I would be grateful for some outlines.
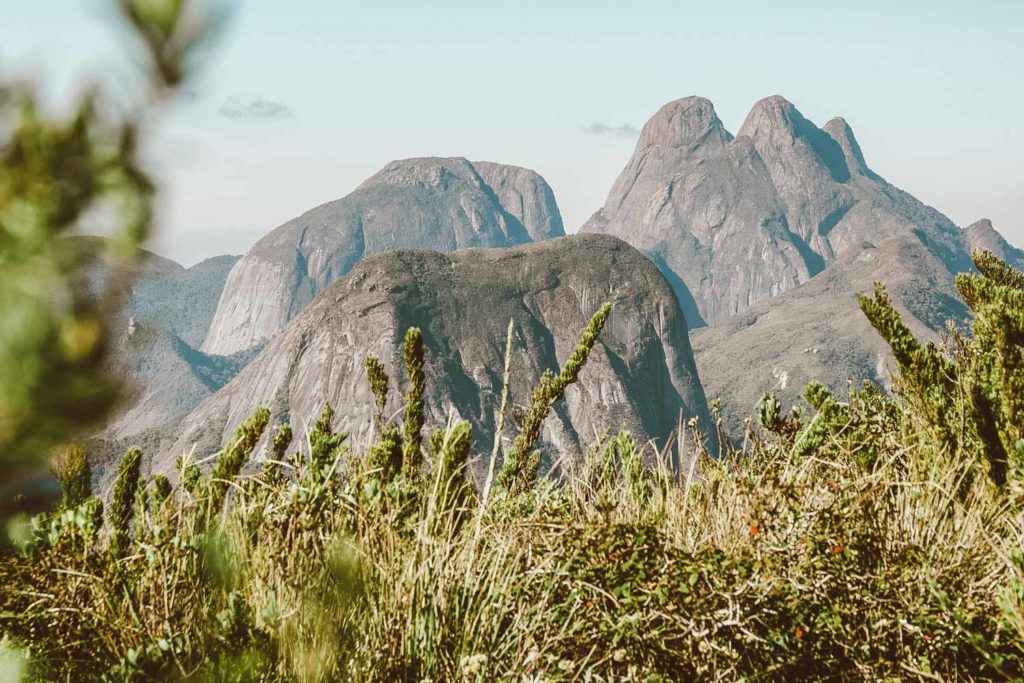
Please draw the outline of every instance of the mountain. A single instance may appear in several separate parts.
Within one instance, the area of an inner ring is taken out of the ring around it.
[[[709,100],[693,96],[666,104],[644,127],[632,158],[613,186],[604,207],[585,223],[581,231],[615,234],[650,255],[674,285],[692,328],[721,321],[757,302],[781,294],[811,279],[844,254],[898,235],[915,235],[947,263],[969,267],[961,232],[946,217],[884,181],[868,167],[851,127],[839,117],[818,128],[785,99],[777,96],[757,102],[735,137],[725,129]]]
[[[613,310],[578,384],[572,386],[546,422],[544,440],[564,452],[580,451],[605,429],[629,428],[639,440],[667,437],[682,416],[698,418],[703,426],[709,425],[706,403],[691,351],[686,324],[671,286],[649,260],[624,242],[604,235],[561,237],[508,249],[469,249],[450,254],[421,250],[399,250],[362,259],[349,274],[332,284],[287,325],[241,373],[169,431],[153,465],[154,471],[169,471],[177,454],[195,448],[197,453],[213,452],[258,405],[268,405],[276,421],[289,420],[299,435],[315,419],[325,401],[331,401],[358,443],[365,442],[374,403],[362,364],[368,353],[382,357],[393,383],[387,412],[398,413],[405,379],[401,363],[401,339],[409,326],[423,329],[427,378],[426,411],[428,426],[444,425],[451,411],[473,423],[477,453],[491,448],[501,386],[506,329],[510,318],[515,322],[511,383],[512,403],[525,404],[541,372],[564,365],[588,320],[604,301],[614,302]]]
[[[692,328],[723,317],[746,305],[749,299],[766,297],[779,288],[788,288],[810,277],[799,246],[785,225],[785,215],[766,168],[748,139],[737,143],[719,119],[708,99],[692,97],[665,104],[643,128],[633,156],[611,189],[605,205],[582,227],[581,232],[612,234],[626,240],[649,255],[672,282]],[[742,268],[726,262],[740,260]]]
[[[342,199],[322,205],[281,226],[259,241],[232,269],[201,351],[209,354],[228,355],[249,349],[272,337],[323,289],[347,272],[365,255],[405,248],[425,248],[448,252],[467,247],[507,247],[565,234],[551,188],[538,174],[524,169],[457,158],[419,158],[392,162]]]
[[[198,346],[207,332],[228,274],[238,260],[238,256],[218,256],[207,259],[189,268],[184,267],[176,262],[141,248],[126,274],[132,277],[124,307],[125,320],[132,317],[136,322],[159,327],[173,333],[192,346]],[[104,237],[84,235],[63,238],[60,244],[66,259],[79,261],[88,267],[89,287],[101,295],[107,278],[115,275],[117,271],[111,269],[107,254],[110,242]]]
[[[176,268],[157,277],[140,277],[133,285],[129,305],[132,316],[139,322],[158,325],[172,332],[191,347],[198,348],[207,334],[228,274],[240,257],[226,255],[209,258],[187,269],[175,264]]]
[[[1024,270],[1024,251],[1010,245],[994,227],[989,219],[982,219],[965,228],[965,237],[971,249],[980,249],[989,251],[1018,270]]]
[[[890,351],[860,312],[855,296],[882,281],[916,335],[938,341],[948,322],[963,326],[969,314],[955,293],[954,275],[971,270],[970,249],[987,248],[1014,264],[1024,264],[1024,252],[1014,249],[984,220],[962,231],[942,214],[887,182],[870,168],[850,125],[838,116],[819,128],[778,95],[756,103],[735,137],[726,131],[709,101],[694,96],[666,104],[645,126],[633,156],[611,190],[606,205],[587,222],[583,231],[616,234],[650,255],[674,285],[691,326],[695,356],[708,397],[721,399],[723,416],[734,435],[742,435],[744,419],[753,415],[764,392],[775,391],[785,404],[800,404],[805,384],[815,378],[844,395],[848,381],[870,380],[886,386],[892,365]]]
[[[245,358],[222,358],[201,353],[194,348],[205,336],[229,271],[239,257],[232,256],[214,257],[187,269],[170,260],[141,249],[138,258],[127,274],[132,278],[123,309],[110,321],[112,370],[127,377],[126,394],[119,409],[96,438],[105,444],[99,450],[116,449],[122,440],[138,436],[185,414],[234,376],[244,363]],[[69,258],[80,259],[89,265],[90,286],[98,293],[103,292],[107,278],[117,276],[106,257],[107,241],[102,237],[76,236],[63,240]]]
[[[116,442],[118,451],[123,440],[137,440],[140,436],[186,414],[200,402],[229,381],[252,356],[244,354],[228,357],[208,355],[194,349],[173,332],[157,324],[137,322],[132,318],[118,333],[114,340],[116,368],[129,378],[127,394],[114,418],[108,422],[100,436],[102,440]]]
[[[734,437],[742,437],[745,419],[756,414],[757,405],[765,392],[774,392],[785,406],[802,405],[802,391],[811,380],[818,380],[845,397],[849,381],[858,387],[864,379],[888,388],[893,363],[890,350],[860,310],[855,297],[856,292],[870,293],[874,282],[883,282],[900,313],[918,338],[938,341],[947,320],[962,326],[968,320],[968,310],[954,294],[953,273],[933,252],[913,236],[899,236],[876,245],[863,244],[859,250],[849,249],[819,275],[773,299],[763,299],[731,318],[690,333],[696,360],[709,399],[720,399],[723,418]]]
[[[490,162],[479,162],[472,162],[473,167],[487,186],[494,192],[501,207],[520,222],[534,241],[563,236],[565,232],[561,216],[552,190],[545,180],[533,170]]]

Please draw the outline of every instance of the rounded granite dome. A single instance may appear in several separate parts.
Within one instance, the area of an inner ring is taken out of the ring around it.
[[[732,138],[719,118],[711,101],[700,96],[691,96],[670,102],[662,107],[658,111],[643,127],[637,146],[638,149],[654,145],[669,147],[687,147],[709,143],[723,145]]]

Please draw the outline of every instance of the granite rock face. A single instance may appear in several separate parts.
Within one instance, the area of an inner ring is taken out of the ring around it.
[[[630,429],[639,440],[666,438],[682,414],[708,425],[707,406],[691,353],[686,324],[671,286],[652,263],[634,248],[613,237],[589,235],[559,238],[509,249],[470,249],[449,254],[422,250],[402,250],[365,258],[306,307],[236,378],[203,402],[172,430],[153,463],[154,472],[171,470],[175,456],[196,446],[196,453],[213,452],[258,405],[270,406],[275,421],[290,421],[297,434],[302,434],[328,400],[345,419],[356,443],[365,445],[374,406],[362,363],[369,353],[382,357],[393,383],[387,411],[398,414],[406,377],[401,362],[401,339],[409,326],[423,329],[427,378],[426,411],[428,427],[439,427],[452,413],[473,423],[477,453],[490,450],[500,394],[506,329],[510,318],[515,322],[510,395],[513,403],[528,404],[530,391],[543,371],[564,365],[589,318],[606,300],[614,303],[613,311],[578,383],[571,387],[545,423],[544,443],[561,453],[580,452],[605,429]],[[507,437],[515,434],[509,419]]]
[[[483,181],[494,192],[501,207],[515,218],[522,224],[533,241],[537,241],[565,235],[562,219],[552,190],[545,180],[535,171],[519,167],[483,161],[476,161],[471,163]]]
[[[484,162],[476,164],[460,158],[420,158],[392,162],[345,197],[318,207],[279,227],[258,242],[232,269],[202,349],[208,354],[229,355],[250,349],[272,337],[322,290],[350,270],[365,255],[407,248],[424,248],[448,252],[467,247],[506,247],[564,234],[561,218],[550,187],[534,171]]]
[[[889,348],[859,309],[855,293],[871,293],[874,282],[883,282],[904,320],[919,339],[938,341],[948,320],[961,327],[969,320],[969,312],[955,294],[953,271],[920,241],[909,235],[887,240],[877,246],[865,243],[860,250],[847,250],[826,269],[806,283],[772,299],[763,300],[732,317],[690,334],[697,363],[709,399],[721,399],[723,418],[733,437],[742,438],[745,419],[755,415],[759,401],[767,391],[776,394],[784,406],[803,405],[802,392],[811,379],[820,381],[844,398],[851,382],[857,388],[864,379],[888,389],[895,365]]]
[[[777,296],[811,279],[847,252],[894,237],[910,235],[926,244],[942,261],[954,267],[969,268],[963,235],[946,217],[894,187],[870,170],[850,126],[839,117],[818,128],[785,99],[777,96],[756,103],[735,138],[725,130],[709,101],[694,96],[666,104],[645,126],[633,156],[611,190],[605,205],[583,226],[582,231],[614,234],[649,254],[674,284],[692,328],[720,321],[761,300]]]
[[[158,277],[146,276],[140,277],[133,284],[129,307],[131,314],[136,320],[160,325],[171,331],[192,348],[197,348],[202,344],[213,318],[229,272],[241,257],[225,255],[209,258],[187,269],[176,264],[174,269]]]

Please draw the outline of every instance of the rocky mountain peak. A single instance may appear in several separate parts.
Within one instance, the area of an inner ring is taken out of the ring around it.
[[[551,188],[534,172],[497,164],[483,164],[480,169],[464,158],[450,158],[417,158],[392,161],[346,196],[313,209],[268,233],[241,259],[230,274],[202,350],[209,354],[228,355],[250,349],[273,336],[323,289],[345,274],[365,255],[407,248],[425,248],[448,252],[467,247],[508,247],[564,233]]]
[[[755,103],[741,127],[739,135],[754,138],[769,131],[782,130],[795,135],[796,123],[804,118],[793,104],[781,95],[774,95],[761,99]]]
[[[864,175],[873,175],[867,165],[861,148],[850,125],[843,117],[839,116],[829,121],[821,128],[839,144],[843,151],[847,166],[851,171]]]
[[[844,253],[860,254],[864,243],[877,244],[896,235],[917,235],[953,269],[967,266],[964,234],[945,216],[894,187],[869,169],[849,123],[837,117],[820,129],[783,96],[771,96],[754,104],[735,140],[723,129],[709,101],[694,97],[673,101],[661,108],[646,125],[636,150],[612,188],[604,205],[580,230],[617,235],[650,255],[673,284],[692,327],[715,323],[765,298],[776,297],[820,273]]]
[[[637,144],[637,150],[652,146],[693,150],[700,147],[708,147],[710,152],[720,150],[732,137],[720,120],[711,101],[700,96],[690,96],[670,102],[663,106],[644,126]]]
[[[983,234],[998,234],[993,225],[991,220],[987,218],[982,218],[972,224],[965,229],[968,233]]]
[[[472,165],[468,160],[459,157],[447,158],[434,158],[426,157],[397,160],[390,162],[382,169],[361,183],[356,190],[378,187],[400,188],[405,187],[420,187],[444,191],[453,181],[462,180],[478,187],[482,184]]]
[[[588,232],[604,232],[624,236],[623,222],[616,215],[622,212],[647,211],[634,205],[637,201],[645,203],[650,196],[662,196],[669,191],[668,181],[683,170],[710,158],[720,157],[733,137],[724,127],[710,101],[702,97],[690,96],[670,102],[660,108],[644,126],[632,157],[613,185],[603,208],[594,215],[582,229]]]
[[[651,255],[675,287],[688,320],[694,327],[726,317],[760,299],[776,295],[804,281],[820,268],[821,256],[809,242],[822,218],[843,205],[832,187],[825,188],[823,207],[803,198],[808,184],[801,179],[809,175],[828,186],[831,177],[813,149],[823,138],[834,147],[841,166],[844,160],[838,144],[803,118],[791,103],[779,96],[758,102],[745,124],[746,134],[733,139],[720,122],[710,101],[691,96],[665,105],[648,121],[635,152],[610,192],[605,205],[582,227],[582,231],[615,234]],[[796,164],[790,159],[798,146]]]
[[[980,249],[989,251],[1012,266],[1019,269],[1024,268],[1024,252],[1010,244],[994,227],[990,219],[982,218],[964,229],[964,235],[970,250]]]
[[[794,160],[801,165],[824,171],[836,182],[847,182],[850,177],[843,150],[838,142],[803,116],[795,106],[782,96],[775,95],[761,100],[755,104],[741,127],[739,135],[750,137],[770,168],[777,158],[780,166]]]
[[[740,128],[738,136],[751,138],[759,150],[772,150],[781,148],[785,145],[793,145],[813,135],[810,129],[818,130],[790,101],[778,94],[760,100],[754,104]]]
[[[552,190],[541,174],[531,169],[485,161],[473,161],[472,166],[486,185],[494,191],[501,206],[521,222],[534,241],[565,236],[563,221]]]

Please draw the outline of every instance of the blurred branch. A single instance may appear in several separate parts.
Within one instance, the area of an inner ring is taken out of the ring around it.
[[[96,87],[87,93],[67,120],[48,120],[40,110],[32,87],[0,83],[0,152],[0,431],[0,463],[6,475],[0,486],[0,520],[27,473],[41,471],[40,464],[54,446],[71,442],[79,434],[97,426],[117,402],[121,382],[108,372],[109,323],[120,309],[131,280],[130,267],[151,230],[156,189],[139,161],[139,134],[141,118],[169,97],[191,73],[190,56],[208,35],[209,3],[192,0],[118,0],[120,13],[142,43],[146,85],[149,105],[131,115],[114,119],[106,115],[108,98]],[[97,283],[94,255],[77,253],[64,238],[78,232],[85,218],[102,220],[111,238],[105,260],[113,272]]]

